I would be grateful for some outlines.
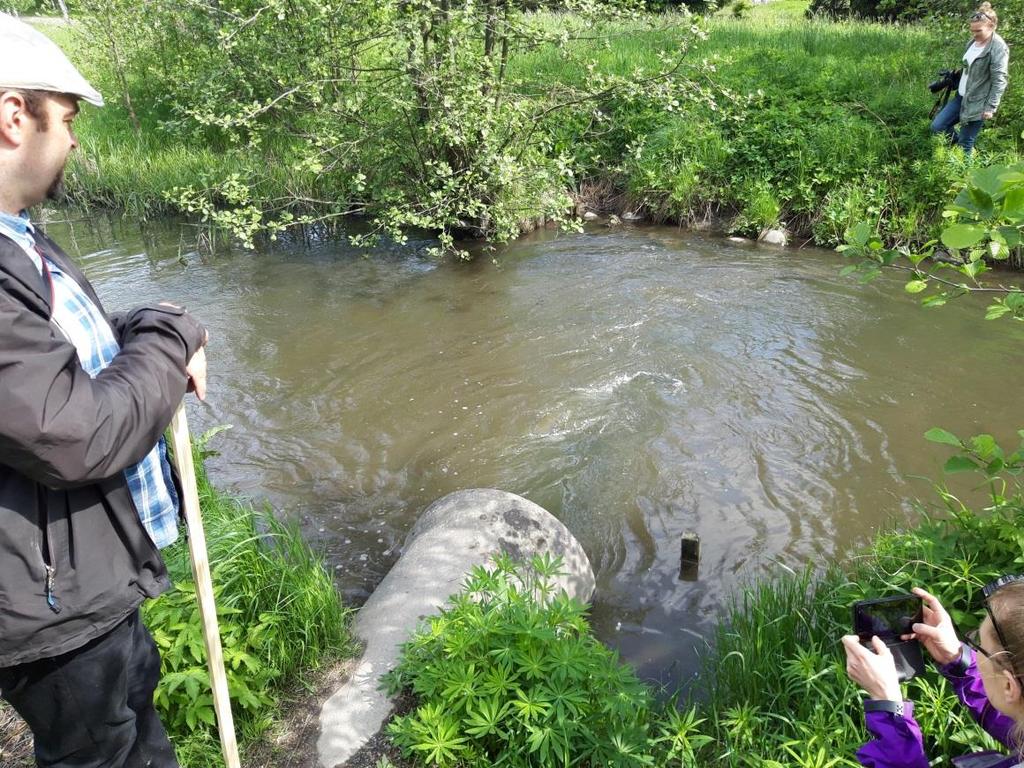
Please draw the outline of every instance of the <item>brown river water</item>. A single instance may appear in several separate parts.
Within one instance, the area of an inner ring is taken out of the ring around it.
[[[325,551],[346,600],[360,604],[395,562],[415,518],[431,501],[462,487],[494,487],[521,494],[548,509],[574,532],[590,556],[599,580],[592,618],[597,633],[649,680],[674,687],[694,674],[704,641],[726,601],[749,579],[847,556],[881,527],[915,519],[914,497],[930,498],[930,484],[914,476],[936,477],[948,452],[921,437],[933,425],[965,435],[986,431],[1009,443],[1024,420],[1015,394],[1024,358],[1024,325],[983,320],[983,301],[968,297],[938,311],[922,310],[889,276],[865,287],[838,275],[843,259],[825,250],[777,250],[658,227],[594,229],[580,235],[540,233],[471,263],[439,263],[422,255],[423,242],[361,256],[341,242],[283,243],[268,251],[200,256],[188,244],[195,231],[171,220],[141,226],[102,219],[52,223],[48,231],[81,261],[111,310],[154,298],[182,301],[209,326],[211,379],[208,405],[189,405],[194,432],[227,423],[233,428],[215,438],[210,474],[219,487],[272,503],[281,515],[299,520],[311,543]],[[697,581],[679,579],[679,536],[692,531],[700,535],[703,553]]]

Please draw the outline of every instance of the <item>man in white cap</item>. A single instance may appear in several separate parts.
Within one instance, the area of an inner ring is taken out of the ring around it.
[[[162,435],[187,389],[206,395],[205,329],[179,306],[157,304],[109,316],[83,274],[59,247],[34,225],[26,211],[60,192],[65,162],[77,143],[72,127],[81,99],[100,107],[104,101],[51,41],[21,21],[0,13],[0,414],[0,694],[22,715],[34,733],[37,765],[53,768],[177,768],[174,752],[152,703],[161,665],[156,646],[138,616],[141,602],[170,588],[169,578],[159,550],[177,537],[178,501]]]

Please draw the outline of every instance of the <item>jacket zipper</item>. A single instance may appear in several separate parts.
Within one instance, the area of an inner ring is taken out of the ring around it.
[[[41,554],[43,558],[45,571],[45,599],[51,611],[58,615],[61,611],[61,607],[55,593],[55,584],[57,572],[51,538],[49,531],[49,524],[48,505],[45,498],[45,491],[40,490],[40,496],[43,520],[42,533],[44,540]]]
[[[46,601],[51,610],[55,613],[60,613],[61,608],[54,594],[54,585],[56,574],[56,569],[50,565],[46,565]]]

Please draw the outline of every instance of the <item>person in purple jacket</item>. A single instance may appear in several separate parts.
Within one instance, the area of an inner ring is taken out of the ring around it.
[[[950,617],[937,598],[919,587],[912,591],[923,600],[923,622],[913,624],[913,633],[903,638],[920,640],[974,719],[1012,754],[987,752],[952,758],[952,765],[961,768],[1010,768],[1024,764],[1024,695],[1024,576],[1004,576],[983,589],[987,614],[978,630],[961,640]],[[858,762],[870,768],[929,768],[924,748],[921,731],[913,715],[913,702],[904,701],[891,652],[878,637],[872,638],[873,650],[862,647],[856,635],[842,637],[847,657],[847,674],[871,697],[864,702],[866,726],[874,738],[857,751]]]

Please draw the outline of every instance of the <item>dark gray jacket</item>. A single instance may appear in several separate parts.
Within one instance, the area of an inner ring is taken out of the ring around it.
[[[982,119],[983,112],[996,112],[1008,83],[1008,71],[1009,49],[1004,40],[998,34],[994,34],[982,54],[966,69],[963,76],[967,77],[967,84],[960,111],[960,120],[965,123]]]
[[[164,306],[145,307],[110,320],[123,349],[94,380],[80,366],[75,348],[51,322],[50,290],[21,247],[0,235],[0,668],[70,652],[115,626],[145,599],[164,592],[171,585],[162,558],[139,519],[122,470],[140,461],[159,440],[187,388],[186,363],[203,343],[204,329],[183,310]],[[83,274],[52,241],[40,234],[36,241],[47,256],[76,280],[102,311],[102,306]],[[48,565],[56,607],[47,602]]]

